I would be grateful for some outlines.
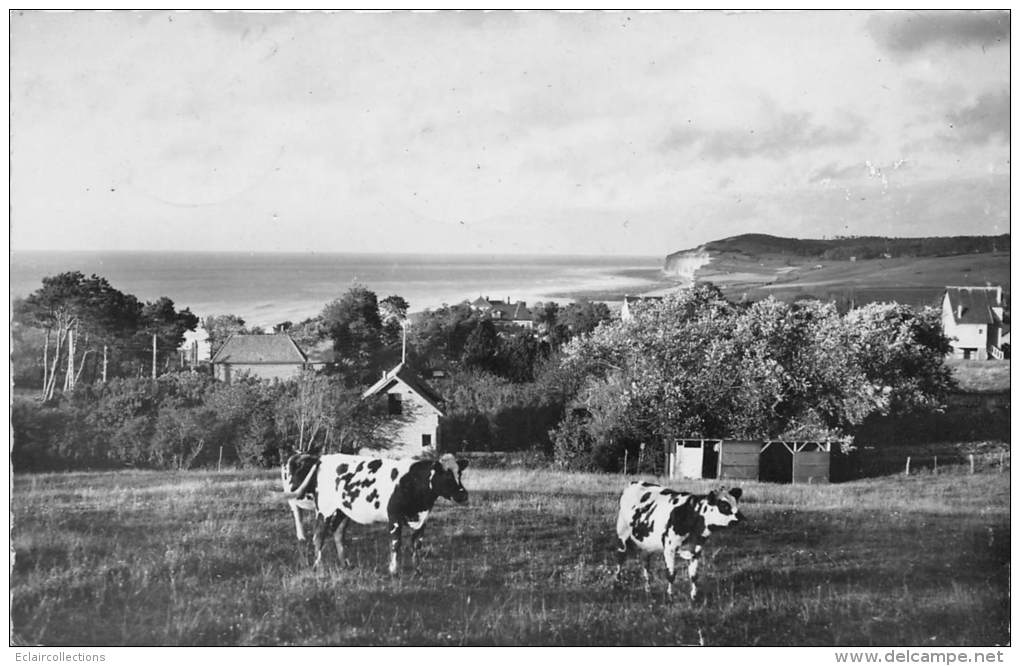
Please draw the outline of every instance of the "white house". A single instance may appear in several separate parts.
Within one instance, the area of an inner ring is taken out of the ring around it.
[[[406,417],[407,421],[400,426],[393,445],[381,454],[391,457],[404,457],[437,452],[439,445],[439,422],[444,415],[441,397],[419,377],[401,362],[362,394],[363,399],[386,395],[390,415]],[[380,453],[373,451],[376,456]]]
[[[1002,287],[982,287],[948,286],[944,294],[942,305],[942,322],[945,335],[950,339],[953,350],[952,355],[957,358],[986,360],[990,357],[1003,358],[1001,353],[1003,320]]]

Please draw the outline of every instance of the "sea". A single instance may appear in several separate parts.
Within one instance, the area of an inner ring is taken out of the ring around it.
[[[678,283],[663,271],[663,256],[490,255],[426,255],[404,254],[91,251],[12,251],[10,259],[10,292],[12,299],[26,296],[42,286],[42,278],[73,270],[104,277],[117,289],[146,301],[168,296],[179,310],[186,308],[201,317],[231,313],[244,319],[248,325],[268,327],[284,321],[298,322],[321,313],[323,307],[357,283],[375,292],[380,300],[395,294],[408,300],[412,312],[475,299],[482,296],[496,300],[567,302],[581,298],[611,302],[622,300],[624,294],[662,293]]]

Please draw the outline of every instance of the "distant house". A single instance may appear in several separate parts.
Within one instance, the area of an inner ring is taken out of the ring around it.
[[[625,295],[621,308],[620,313],[621,320],[626,321],[633,319],[633,306],[638,303],[643,302],[657,302],[662,300],[662,297],[651,297],[629,296]]]
[[[531,312],[524,301],[518,301],[512,304],[508,296],[507,301],[493,300],[482,296],[468,304],[473,310],[487,314],[496,323],[512,324],[528,329],[532,329],[534,325]]]
[[[383,454],[393,457],[403,457],[435,452],[439,446],[439,423],[444,414],[442,407],[442,398],[415,373],[402,362],[384,374],[381,379],[364,391],[361,398],[366,399],[386,395],[389,413],[395,417],[405,417],[407,421],[400,426],[394,445]]]
[[[287,379],[297,376],[304,368],[309,367],[309,361],[307,356],[290,336],[285,334],[238,334],[232,335],[215,354],[212,360],[214,377],[229,384],[241,372],[262,379]]]
[[[1001,350],[1004,308],[1002,302],[1002,287],[972,287],[950,286],[945,289],[942,304],[942,322],[945,335],[950,339],[953,350],[952,355],[957,358],[986,360],[990,357],[1003,358]]]

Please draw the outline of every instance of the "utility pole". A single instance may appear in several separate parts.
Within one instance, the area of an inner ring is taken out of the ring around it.
[[[157,350],[157,337],[155,333],[153,333],[152,342],[152,379],[155,380],[156,378]]]
[[[108,349],[106,344],[104,344],[103,349],[103,357],[102,378],[102,382],[105,384],[107,381],[107,374],[108,360],[107,351]]]
[[[407,323],[406,319],[401,321],[402,331],[402,358],[401,363],[403,364],[406,360],[406,349],[407,341],[406,337],[407,331]]]

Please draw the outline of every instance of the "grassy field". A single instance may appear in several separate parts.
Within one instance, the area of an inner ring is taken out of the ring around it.
[[[58,645],[236,645],[240,644],[535,645],[856,645],[987,645],[1009,643],[1009,474],[993,472],[971,476],[958,469],[937,475],[898,476],[827,486],[784,486],[744,482],[747,523],[711,537],[701,572],[706,601],[694,606],[684,596],[667,603],[659,577],[653,595],[642,592],[637,562],[629,562],[626,590],[612,589],[613,527],[621,477],[539,471],[470,469],[464,478],[472,499],[464,508],[441,500],[429,523],[431,553],[421,576],[387,577],[385,527],[352,528],[354,569],[338,570],[331,547],[324,572],[309,572],[286,506],[269,498],[276,485],[270,472],[90,473],[15,476],[13,487],[13,545],[17,554],[10,581],[13,643]],[[709,482],[675,482],[674,487],[705,489]]]
[[[946,285],[1001,285],[1009,292],[1010,280],[1010,254],[1006,252],[938,257],[875,259],[856,261],[823,260],[773,255],[753,256],[725,252],[714,253],[712,262],[698,270],[696,279],[713,282],[730,297],[738,299],[745,296],[753,300],[772,295],[785,300],[808,296],[825,299],[853,298],[856,302],[879,301],[896,301],[913,305],[939,303]]]
[[[961,390],[971,392],[985,392],[1008,391],[1010,387],[1010,359],[1000,360],[976,360],[950,359],[945,362],[951,369],[955,378],[959,384]]]

